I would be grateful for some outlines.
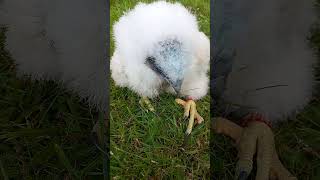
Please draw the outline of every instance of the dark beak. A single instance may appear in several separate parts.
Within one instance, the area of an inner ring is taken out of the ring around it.
[[[171,83],[172,86],[177,94],[178,97],[180,97],[180,93],[182,82],[184,80],[180,79],[176,81]]]

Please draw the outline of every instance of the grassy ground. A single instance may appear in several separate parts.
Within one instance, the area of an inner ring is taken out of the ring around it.
[[[115,87],[112,81],[111,92],[111,101],[110,106],[111,112],[110,131],[111,137],[111,149],[112,153],[111,160],[111,176],[115,179],[126,179],[134,177],[141,179],[153,178],[176,179],[183,179],[185,176],[209,178],[209,156],[208,152],[209,138],[209,96],[198,102],[198,109],[206,121],[206,123],[194,129],[189,148],[183,153],[180,148],[183,142],[183,138],[187,123],[180,120],[183,115],[183,108],[177,105],[174,101],[175,97],[167,94],[162,94],[159,98],[152,100],[152,104],[155,106],[156,114],[148,113],[141,109],[138,102],[140,98],[128,89]],[[210,31],[210,5],[209,0],[184,0],[180,2],[191,10],[197,16],[202,31],[209,35]],[[126,11],[134,6],[139,1],[135,0],[123,0],[121,1],[111,0],[110,9],[111,26]],[[111,52],[113,52],[113,40],[111,44],[112,47]]]
[[[4,50],[4,30],[2,29],[0,35],[0,179],[81,179],[85,178],[90,179],[103,179],[103,152],[98,150],[90,137],[90,132],[98,117],[97,112],[91,112],[85,104],[79,102],[79,98],[75,95],[65,90],[59,85],[52,82],[32,82],[28,79],[22,80],[16,77],[15,72],[15,66],[10,58],[8,53]]]
[[[4,49],[4,31],[1,31],[0,36],[0,179],[103,179],[103,153],[97,149],[90,138],[90,132],[98,117],[97,112],[93,112],[84,104],[78,102],[78,97],[52,82],[34,82],[18,79],[15,75],[15,67],[12,60]],[[156,107],[157,115],[144,112],[138,104],[139,97],[127,89],[117,88],[112,83],[111,90],[110,114],[111,144],[111,176],[117,179],[129,179],[129,177],[136,177],[140,179],[147,179],[168,178],[183,179],[187,176],[208,178],[210,170],[208,145],[209,137],[209,96],[198,103],[200,113],[204,116],[206,123],[194,129],[189,148],[183,152],[179,148],[182,143],[185,124],[180,121],[183,109],[174,103],[174,97],[166,94],[151,102]],[[316,97],[313,102],[295,119],[275,130],[277,148],[281,159],[287,168],[300,179],[320,180],[320,101]],[[236,156],[236,151],[228,138],[218,135],[213,135],[211,144],[215,147],[211,157],[211,171],[216,179],[233,179]],[[209,0],[185,0],[181,2],[191,9],[198,17],[201,29],[208,35],[209,31]],[[119,18],[124,11],[134,6],[137,1],[121,1],[111,0],[111,17],[112,23]],[[316,30],[312,38],[316,52],[320,55],[320,31]],[[316,90],[320,95],[320,88]]]

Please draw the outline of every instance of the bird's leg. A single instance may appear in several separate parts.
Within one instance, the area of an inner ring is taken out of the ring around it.
[[[198,124],[202,123],[204,120],[199,114],[197,111],[196,107],[196,103],[192,100],[191,99],[186,101],[185,101],[181,99],[176,99],[176,102],[181,105],[184,106],[184,119],[187,119],[189,116],[189,121],[186,132],[187,137],[191,132],[195,121]]]
[[[143,96],[139,101],[139,104],[148,111],[155,112],[155,110],[150,101],[147,97]]]
[[[270,127],[266,124],[261,121],[254,120],[249,121],[246,127],[242,127],[232,122],[227,119],[221,118],[213,118],[213,130],[217,133],[221,133],[225,135],[229,136],[235,141],[238,150],[238,154],[239,160],[237,164],[236,171],[236,179],[246,180],[252,169],[253,161],[253,157],[256,152],[257,154],[257,173],[256,178],[257,180],[268,179],[291,180],[297,180],[283,165],[279,159],[277,153],[275,146],[274,140],[274,136]],[[255,114],[249,117],[259,117]]]

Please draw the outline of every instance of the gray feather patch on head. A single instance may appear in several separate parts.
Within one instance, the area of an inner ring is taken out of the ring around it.
[[[154,71],[167,81],[174,87],[176,91],[178,90],[179,92],[184,76],[184,74],[187,63],[186,58],[183,51],[182,43],[177,40],[178,39],[173,38],[169,38],[156,44],[153,51],[151,55],[146,58],[146,64]]]

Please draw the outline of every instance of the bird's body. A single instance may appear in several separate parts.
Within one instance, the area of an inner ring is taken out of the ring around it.
[[[284,120],[290,119],[306,106],[312,97],[315,80],[314,67],[316,59],[307,41],[312,22],[315,18],[313,11],[313,1],[267,0],[226,0],[222,1],[216,0],[214,5],[215,12],[213,32],[215,32],[215,59],[213,72],[214,76],[212,80],[214,85],[212,94],[216,100],[216,110],[226,117],[236,121],[245,127],[243,128],[223,118],[213,118],[213,130],[217,133],[222,133],[233,138],[238,150],[237,161],[234,179],[252,179],[252,168],[256,165],[255,179],[297,179],[280,163],[275,146],[275,137],[270,128]],[[223,20],[220,15],[224,15]],[[220,13],[222,8],[224,12]]]
[[[174,4],[162,1],[158,1],[150,4],[139,3],[136,7],[122,16],[114,26],[114,30],[115,50],[111,60],[111,75],[117,86],[128,87],[139,95],[151,98],[158,96],[161,92],[166,91],[173,93],[179,91],[180,95],[192,97],[194,99],[199,99],[207,94],[209,79],[207,74],[209,67],[209,59],[210,49],[209,40],[204,33],[200,32],[196,18],[184,7],[178,3]],[[181,87],[178,87],[180,82]]]
[[[59,0],[55,1],[45,0],[33,0],[29,1],[17,0],[4,0],[0,2],[0,24],[7,27],[6,38],[6,48],[9,52],[17,65],[17,73],[20,75],[30,75],[32,79],[56,80],[64,83],[68,89],[72,90],[78,93],[81,98],[85,99],[93,106],[103,109],[107,106],[107,94],[108,86],[106,44],[107,35],[106,26],[106,6],[104,0]]]
[[[313,10],[313,5],[312,1],[297,1],[293,2],[288,0],[257,1],[251,0],[239,0],[241,1],[228,0],[233,2],[232,10],[228,10],[233,17],[229,17],[232,28],[232,34],[229,34],[229,41],[227,46],[235,49],[235,55],[233,61],[232,70],[227,79],[226,87],[223,97],[226,102],[231,103],[250,108],[265,115],[273,122],[277,122],[289,118],[304,107],[308,103],[312,96],[315,82],[314,72],[314,68],[316,64],[316,59],[310,46],[307,39],[310,34],[310,28],[316,17]]]

